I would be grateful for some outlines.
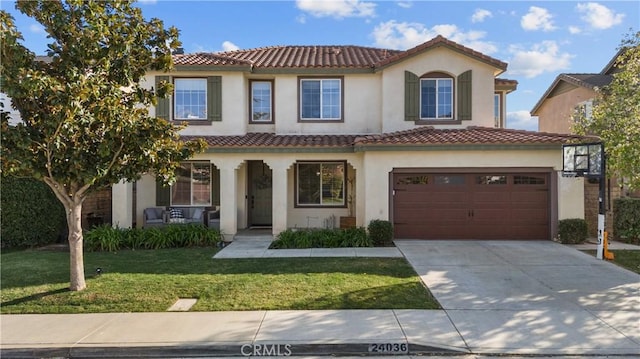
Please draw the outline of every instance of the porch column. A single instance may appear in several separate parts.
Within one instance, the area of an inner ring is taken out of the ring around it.
[[[224,162],[215,165],[220,169],[220,230],[225,241],[231,241],[237,232],[238,224],[237,220],[238,216],[237,187],[237,168],[240,163],[229,163]]]
[[[272,233],[274,236],[287,229],[287,222],[288,210],[287,206],[288,202],[288,169],[290,164],[289,161],[269,161],[268,164],[272,170]]]
[[[123,180],[112,186],[112,223],[113,227],[126,228],[131,228],[133,221],[133,185],[131,182],[127,182]]]

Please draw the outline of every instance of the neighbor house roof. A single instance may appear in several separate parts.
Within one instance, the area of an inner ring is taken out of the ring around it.
[[[248,149],[283,148],[300,149],[304,148],[313,149],[354,149],[358,147],[413,146],[470,145],[556,145],[589,139],[594,139],[576,135],[545,133],[520,130],[480,127],[471,126],[463,129],[436,129],[430,126],[426,126],[408,130],[376,135],[327,135],[308,135],[261,133],[249,133],[245,135],[225,136],[182,136],[185,141],[203,139],[211,150],[221,149],[232,150]]]
[[[243,66],[250,71],[262,69],[299,69],[303,68],[352,69],[366,69],[372,71],[403,60],[414,55],[443,46],[486,63],[504,71],[508,67],[506,63],[488,56],[440,36],[439,36],[406,51],[347,45],[315,46],[277,46],[213,53],[174,54],[174,63],[175,67],[211,66],[220,67]]]
[[[531,115],[536,115],[539,109],[545,100],[550,97],[550,96],[561,83],[565,82],[573,85],[577,87],[583,87],[589,89],[595,89],[610,84],[613,78],[612,75],[603,74],[577,73],[564,73],[559,75],[558,75],[554,81],[535,105],[531,111]]]

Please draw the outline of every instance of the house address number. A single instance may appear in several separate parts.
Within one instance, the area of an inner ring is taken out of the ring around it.
[[[369,344],[368,351],[370,353],[408,353],[408,343],[372,343],[374,344]]]

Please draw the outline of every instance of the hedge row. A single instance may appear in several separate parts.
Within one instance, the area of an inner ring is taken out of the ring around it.
[[[620,198],[615,200],[614,201],[614,234],[617,240],[623,241],[629,243],[640,244],[640,199],[636,198]]]
[[[0,206],[2,213],[1,223],[0,244],[1,248],[15,248],[34,247],[54,243],[66,232],[66,221],[64,208],[48,186],[42,182],[34,179],[26,178],[2,177],[1,182],[2,194],[0,200]]]
[[[125,229],[112,227],[111,225],[106,224],[96,227],[84,234],[84,248],[89,251],[103,251],[114,252],[123,249],[158,249],[184,247],[213,246],[220,242],[221,238],[220,232],[215,229],[210,229],[201,224],[181,224],[169,225],[161,227],[142,228],[131,228]]]
[[[352,247],[368,247],[390,245],[393,235],[393,228],[390,221],[378,220],[371,221],[367,229],[363,227],[339,229],[289,229],[280,233],[272,244],[270,248],[276,249],[327,248]]]

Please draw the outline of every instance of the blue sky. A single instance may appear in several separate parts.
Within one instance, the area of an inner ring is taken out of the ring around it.
[[[637,32],[640,27],[640,1],[537,1],[372,1],[358,0],[214,1],[145,0],[138,2],[145,16],[161,18],[167,26],[176,26],[181,32],[181,41],[186,52],[210,52],[280,45],[353,45],[397,49],[407,49],[440,35],[508,63],[510,69],[500,77],[518,80],[518,90],[507,97],[507,126],[511,128],[537,130],[537,119],[530,117],[529,112],[559,73],[586,73],[599,72],[614,56],[622,38],[632,30]],[[25,45],[37,54],[45,54],[47,41],[45,32],[39,24],[15,11],[12,1],[1,0],[0,7],[14,15],[18,27],[25,39]]]

